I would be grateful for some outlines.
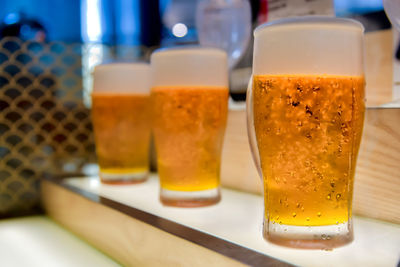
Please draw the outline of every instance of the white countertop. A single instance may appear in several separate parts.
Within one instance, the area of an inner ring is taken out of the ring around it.
[[[92,266],[101,267],[121,266],[118,263],[63,228],[45,216],[31,216],[12,219],[8,219],[0,220],[0,266],[15,267],[23,267],[27,266],[32,267],[68,267]]]
[[[186,226],[218,237],[270,256],[283,260],[296,265],[307,266],[397,266],[400,259],[400,225],[354,216],[354,230],[355,240],[350,244],[330,251],[293,249],[279,246],[266,242],[262,237],[263,198],[260,196],[222,188],[222,201],[214,206],[199,208],[175,208],[162,206],[158,199],[159,187],[157,176],[153,175],[147,182],[142,184],[117,186],[101,184],[97,177],[87,178],[71,178],[64,181],[68,184],[144,211],[163,218],[171,220]]]

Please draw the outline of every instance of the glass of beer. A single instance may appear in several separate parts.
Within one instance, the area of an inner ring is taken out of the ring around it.
[[[253,70],[253,76],[248,90],[247,107],[249,139],[256,164],[263,179],[264,186],[265,212],[263,232],[265,239],[278,244],[298,248],[331,249],[353,241],[352,218],[352,205],[353,183],[357,157],[362,133],[365,105],[364,101],[363,26],[358,22],[348,19],[311,16],[279,20],[258,27],[255,31]]]
[[[190,47],[186,48],[164,49],[154,52],[151,57],[152,79],[153,131],[157,156],[157,162],[160,181],[160,200],[164,205],[186,207],[194,207],[210,205],[216,203],[220,200],[220,173],[221,153],[226,125],[228,106],[228,73],[227,56],[224,51],[212,48]]]
[[[96,66],[94,70],[93,77],[94,82],[92,96],[92,118],[95,136],[96,150],[100,171],[100,178],[103,183],[112,184],[128,184],[142,182],[147,178],[149,170],[149,148],[151,132],[150,82],[151,71],[149,64],[141,63],[114,63]]]

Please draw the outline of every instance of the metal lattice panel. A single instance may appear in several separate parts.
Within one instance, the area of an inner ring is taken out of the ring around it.
[[[94,161],[94,143],[89,110],[84,107],[82,99],[82,89],[81,46],[58,43],[49,43],[25,42],[12,38],[5,38],[0,41],[0,216],[26,211],[37,206],[39,198],[39,179],[47,174],[58,174],[68,172],[78,172],[80,167],[85,163]]]

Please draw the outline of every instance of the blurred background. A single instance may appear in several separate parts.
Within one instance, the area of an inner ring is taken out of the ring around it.
[[[0,0],[0,218],[40,212],[39,197],[40,178],[48,176],[77,175],[85,173],[85,166],[96,161],[94,153],[94,143],[90,118],[90,95],[92,84],[91,73],[95,65],[112,61],[148,61],[151,52],[160,47],[201,44],[218,47],[227,51],[229,57],[231,101],[244,101],[248,81],[251,74],[252,56],[252,30],[262,23],[285,17],[308,15],[325,15],[354,18],[362,22],[367,32],[388,29],[392,27],[383,9],[382,0],[190,0]]]
[[[251,47],[250,43],[252,29],[262,23],[279,18],[299,15],[316,14],[355,18],[362,22],[368,31],[390,28],[390,24],[383,10],[382,0],[321,0],[301,1],[277,0],[273,1],[263,0],[230,1],[218,0],[200,1],[192,0],[74,0],[33,0],[2,0],[0,14],[1,21],[0,32],[1,37],[15,36],[25,40],[44,42],[84,43],[82,64],[84,68],[92,69],[97,63],[114,60],[148,60],[150,52],[159,47],[193,44],[203,44],[220,46],[230,52],[232,73],[231,91],[235,99],[242,99],[244,88],[240,76],[248,77],[246,70],[251,66]],[[230,27],[217,27],[225,22],[230,23]],[[85,89],[90,90],[91,83],[86,81]],[[209,33],[210,30],[220,30],[218,34]],[[229,40],[231,44],[220,44]],[[85,71],[83,76],[89,76]]]

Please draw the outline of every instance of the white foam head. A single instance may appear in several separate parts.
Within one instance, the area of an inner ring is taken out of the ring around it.
[[[151,78],[151,72],[150,65],[145,63],[110,63],[96,66],[93,73],[93,92],[98,93],[98,92],[102,93],[131,94],[150,94]]]
[[[342,75],[363,75],[364,71],[363,64],[363,58],[364,54],[363,47],[363,35],[364,29],[362,25],[354,20],[319,16],[306,16],[279,20],[259,26],[254,32],[254,37],[253,74],[257,75],[276,74],[319,74]]]
[[[176,48],[164,49],[156,50],[151,56],[152,79],[153,77],[152,85],[153,87],[162,86],[205,86],[228,87],[228,67],[226,51],[214,48],[198,47],[185,47],[181,48]]]

